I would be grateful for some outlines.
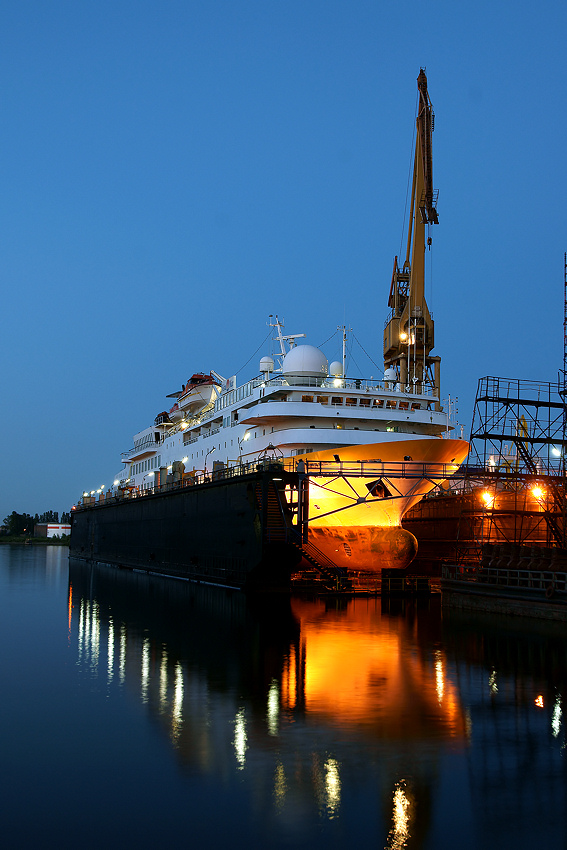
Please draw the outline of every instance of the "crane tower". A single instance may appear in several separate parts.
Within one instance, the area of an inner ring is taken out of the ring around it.
[[[435,407],[440,411],[440,357],[430,355],[434,345],[434,323],[425,300],[425,250],[430,243],[429,226],[438,223],[437,204],[437,192],[433,189],[432,168],[432,138],[434,115],[428,92],[426,73],[422,68],[417,80],[419,101],[416,123],[416,138],[410,215],[408,229],[406,258],[401,268],[396,255],[394,262],[393,274],[388,304],[391,311],[384,333],[384,356],[385,370],[392,375],[394,370],[401,390],[413,393],[432,392],[436,398]]]

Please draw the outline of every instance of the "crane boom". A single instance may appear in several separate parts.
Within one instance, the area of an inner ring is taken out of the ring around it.
[[[436,398],[435,407],[440,411],[440,358],[430,354],[434,344],[434,325],[425,298],[425,250],[432,243],[428,236],[429,225],[438,224],[437,193],[433,188],[432,165],[432,138],[434,115],[428,92],[426,73],[421,69],[417,80],[419,100],[416,122],[416,138],[410,215],[408,229],[406,259],[401,267],[395,257],[388,305],[392,310],[384,332],[384,361],[386,370],[395,370],[398,382],[402,391],[420,393],[431,391]]]

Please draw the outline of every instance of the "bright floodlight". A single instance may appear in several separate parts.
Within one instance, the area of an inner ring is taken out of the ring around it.
[[[537,499],[538,499],[542,498],[544,494],[544,490],[539,486],[535,485],[532,489],[532,495]]]

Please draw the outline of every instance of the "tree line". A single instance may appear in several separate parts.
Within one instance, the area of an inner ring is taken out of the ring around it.
[[[61,519],[59,519],[59,512],[50,510],[34,516],[30,514],[24,513],[20,514],[14,511],[4,519],[0,534],[4,536],[33,536],[35,525],[43,523],[71,523],[70,513],[64,511],[61,515]]]

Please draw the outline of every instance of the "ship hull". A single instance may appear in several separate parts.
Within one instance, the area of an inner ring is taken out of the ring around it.
[[[338,474],[328,478],[315,476],[309,478],[309,540],[339,566],[349,569],[376,572],[382,569],[405,569],[417,555],[417,540],[411,532],[400,527],[403,515],[444,478],[426,477],[415,472],[424,464],[433,469],[442,464],[448,477],[467,456],[469,446],[466,441],[453,439],[415,439],[353,446],[301,455],[308,469],[316,469],[319,463],[338,461]],[[372,476],[340,476],[340,467],[352,469],[357,462],[374,471]],[[393,464],[403,464],[399,476],[387,475]]]
[[[295,569],[301,558],[300,550],[285,541],[285,535],[271,535],[276,539],[267,540],[259,493],[274,485],[270,474],[258,472],[227,481],[215,481],[197,486],[172,487],[159,492],[133,498],[124,498],[86,505],[73,512],[70,548],[70,555],[88,562],[110,564],[125,568],[240,589],[285,590],[289,588],[291,571]],[[284,526],[287,518],[282,515],[280,526]]]

